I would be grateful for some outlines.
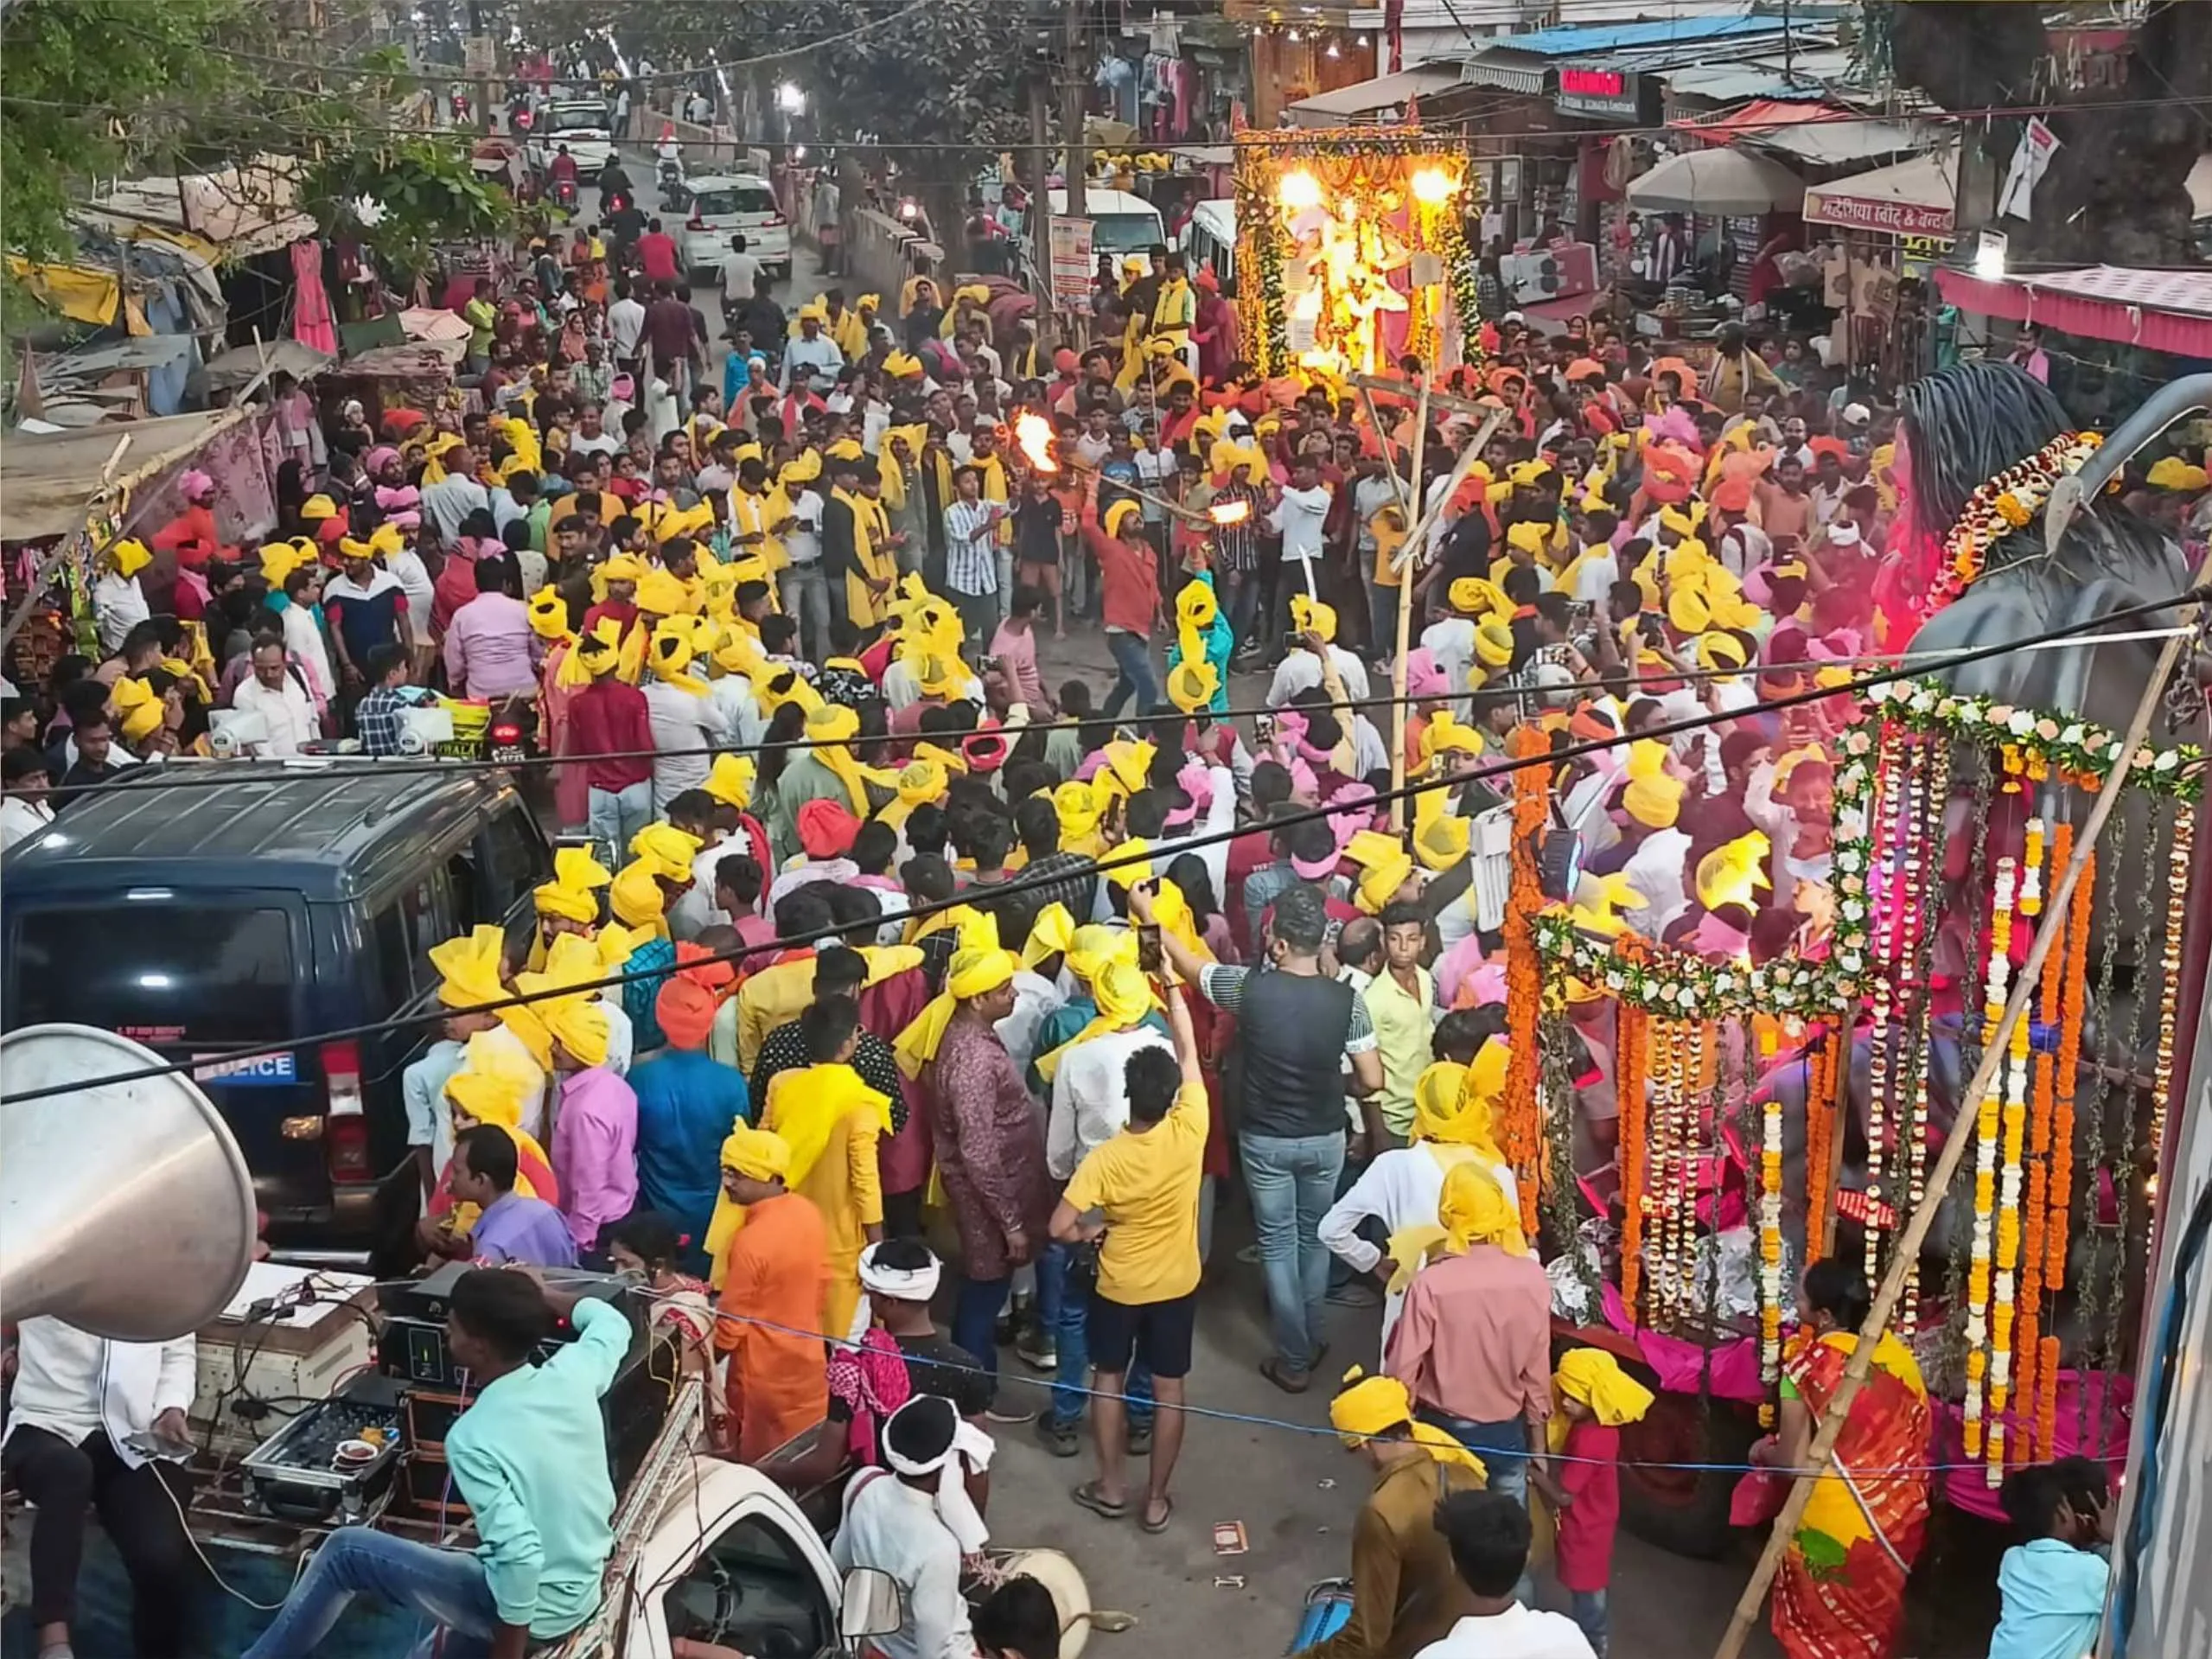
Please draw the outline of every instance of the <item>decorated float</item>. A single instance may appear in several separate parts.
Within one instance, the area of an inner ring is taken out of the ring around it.
[[[1564,1326],[1636,1363],[1661,1402],[1623,1441],[1625,1515],[1640,1534],[1686,1554],[1717,1554],[1729,1537],[1730,1497],[1750,1444],[1771,1421],[1800,1273],[1823,1254],[1863,1254],[1871,1284],[1890,1266],[1894,1239],[1924,1199],[1940,1206],[1896,1316],[1941,1404],[1929,1460],[1951,1504],[1992,1518],[2008,1469],[2075,1452],[2118,1463],[2126,1456],[2132,1366],[2158,1212],[2158,1170],[2177,1085],[2178,1036],[2194,1030],[2205,904],[2189,903],[2205,779],[2203,692],[2186,665],[2150,729],[1972,1126],[1973,1148],[1949,1190],[1932,1196],[1928,1177],[2090,809],[2123,750],[2121,734],[2176,611],[2124,620],[2077,646],[2018,652],[1871,687],[1832,745],[1831,919],[1810,944],[1756,960],[1659,946],[1603,906],[1546,905],[1536,865],[1552,782],[1544,768],[1516,772],[1514,890],[1505,922],[1513,1063],[1500,1142],[1520,1175],[1526,1223],[1543,1230]],[[1893,611],[1889,646],[1919,653],[2018,640],[2185,591],[2182,553],[2102,492],[2121,463],[2171,418],[2156,404],[2107,444],[2069,431],[2043,389],[2011,369],[1976,365],[1916,386],[1905,399],[1904,515],[1924,567]],[[1617,1143],[1607,1158],[1576,1110],[1577,1024],[1616,1055]],[[2072,525],[2049,537],[2043,514],[2055,493]]]

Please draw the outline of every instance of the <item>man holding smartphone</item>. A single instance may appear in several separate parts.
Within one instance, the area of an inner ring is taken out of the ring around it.
[[[0,1458],[20,1494],[36,1507],[30,1542],[31,1610],[40,1659],[68,1659],[88,1507],[95,1510],[124,1566],[132,1586],[132,1650],[143,1659],[164,1659],[197,1650],[188,1617],[199,1588],[199,1566],[181,1515],[190,1498],[190,1477],[177,1461],[192,1449],[186,1411],[196,1387],[196,1343],[190,1335],[157,1344],[109,1341],[48,1317],[25,1319],[17,1335],[14,1388]]]

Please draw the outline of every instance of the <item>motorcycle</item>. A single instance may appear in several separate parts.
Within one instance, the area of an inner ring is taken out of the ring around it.
[[[660,206],[663,212],[681,212],[688,206],[685,173],[680,160],[667,156],[659,163],[658,179],[660,194]]]
[[[566,212],[572,213],[576,210],[579,198],[578,181],[572,175],[553,177],[551,185],[551,199],[553,205]]]

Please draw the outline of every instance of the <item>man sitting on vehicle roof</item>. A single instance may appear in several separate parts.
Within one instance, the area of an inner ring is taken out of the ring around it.
[[[443,1626],[439,1652],[513,1659],[572,1632],[598,1608],[615,1497],[606,1460],[602,1401],[632,1340],[629,1321],[610,1303],[565,1295],[519,1271],[482,1269],[464,1274],[455,1286],[446,1334],[454,1361],[469,1370],[478,1389],[473,1402],[456,1420],[445,1442],[454,1484],[471,1511],[481,1542],[474,1553],[439,1549],[363,1526],[341,1528],[320,1549],[272,1624],[247,1651],[245,1659],[289,1659],[317,1650],[355,1593],[372,1593]],[[529,1357],[560,1316],[571,1320],[577,1337],[541,1365]]]

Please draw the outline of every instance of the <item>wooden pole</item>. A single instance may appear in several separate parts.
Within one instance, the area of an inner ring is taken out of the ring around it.
[[[2042,975],[2043,961],[2062,934],[2078,881],[2116,805],[2165,684],[2190,635],[2179,633],[2168,639],[2148,680],[2112,770],[2101,785],[2081,836],[2046,904],[2024,963],[2018,969],[2007,1003],[1959,1104],[1952,1131],[1926,1181],[1922,1199],[1894,1245],[1892,1257],[1836,1392],[1818,1423],[1805,1470],[1800,1471],[1715,1654],[1715,1659],[1737,1659],[1759,1615],[1788,1541],[1794,1537],[1820,1471],[1826,1469],[1854,1399],[1868,1374],[1876,1344],[1888,1324],[1940,1206],[1973,1137],[1979,1106],[2006,1058],[2009,1034],[2022,1018]]]
[[[1403,834],[1406,826],[1407,801],[1402,792],[1406,779],[1406,731],[1410,711],[1406,698],[1406,659],[1410,641],[1412,563],[1400,566],[1393,559],[1393,572],[1399,579],[1394,646],[1392,667],[1393,729],[1391,756],[1391,785],[1393,794],[1391,814],[1393,833]],[[1431,394],[1431,374],[1425,369],[1421,375],[1410,469],[1413,493],[1421,490]],[[1415,516],[1414,509],[1405,512],[1409,526]],[[1362,589],[1366,579],[1361,572]]]

